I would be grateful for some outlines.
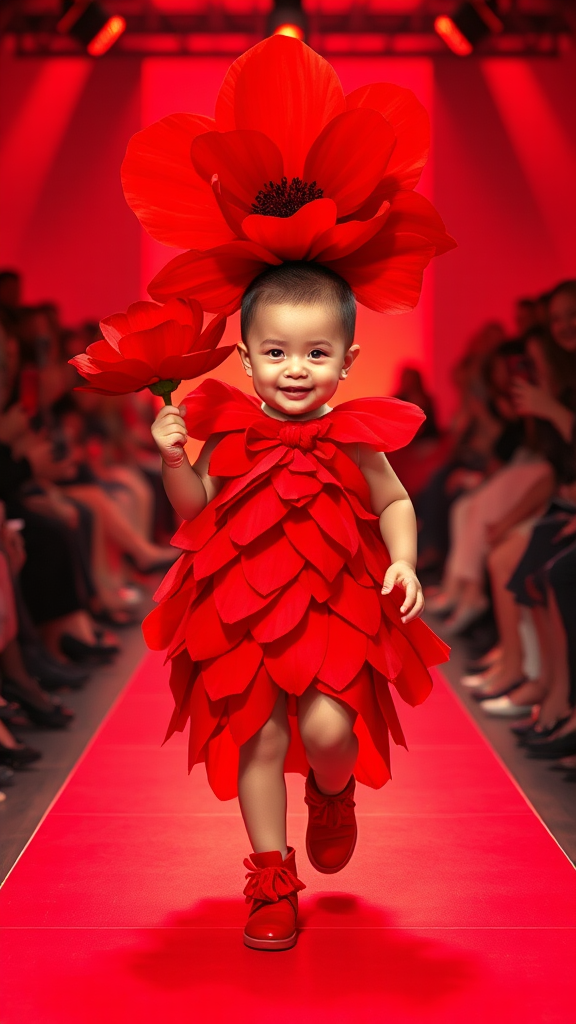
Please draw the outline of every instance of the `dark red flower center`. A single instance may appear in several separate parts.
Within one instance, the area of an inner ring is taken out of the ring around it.
[[[271,181],[265,184],[256,196],[252,208],[254,213],[267,216],[290,217],[306,204],[323,197],[323,189],[318,187],[316,181],[310,183],[304,182],[298,177],[293,178],[289,184],[287,177],[283,177],[279,183]]]

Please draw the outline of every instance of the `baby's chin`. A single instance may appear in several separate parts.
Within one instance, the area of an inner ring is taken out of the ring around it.
[[[294,397],[287,393],[279,392],[275,389],[264,389],[261,393],[255,388],[257,395],[268,407],[284,414],[289,414],[295,416],[312,413],[324,407],[329,401],[336,389],[319,392],[315,390],[301,397]]]

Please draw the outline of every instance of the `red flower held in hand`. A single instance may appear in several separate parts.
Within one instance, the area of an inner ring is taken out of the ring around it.
[[[429,152],[429,126],[426,112],[410,90],[384,83],[361,87],[346,97],[333,67],[301,41],[276,35],[255,46],[231,65],[219,92],[214,119],[186,113],[171,115],[136,134],[130,141],[122,170],[125,198],[150,234],[165,244],[189,250],[173,259],[152,281],[149,294],[161,301],[175,295],[194,296],[210,311],[230,313],[239,307],[244,290],[265,267],[287,261],[314,260],[330,267],[348,281],[360,302],[381,312],[401,312],[413,308],[420,294],[423,270],[431,258],[455,246],[433,206],[414,190]]]
[[[114,314],[104,319],[100,324],[104,339],[89,345],[86,353],[75,357],[69,361],[90,384],[80,389],[107,395],[127,394],[148,387],[155,395],[162,395],[167,405],[171,394],[183,379],[189,380],[212,370],[225,360],[234,349],[234,345],[216,348],[224,331],[226,320],[224,316],[216,316],[202,333],[203,311],[198,301],[173,298],[163,306],[143,300],[130,305],[126,313]]]

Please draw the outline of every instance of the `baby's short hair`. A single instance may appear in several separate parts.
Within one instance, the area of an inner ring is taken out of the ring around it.
[[[356,303],[352,290],[346,281],[330,269],[318,263],[307,261],[285,262],[279,265],[267,267],[250,285],[244,293],[241,308],[241,335],[245,345],[259,304],[268,305],[287,303],[297,305],[325,303],[333,307],[341,322],[347,349],[354,340],[356,316]]]

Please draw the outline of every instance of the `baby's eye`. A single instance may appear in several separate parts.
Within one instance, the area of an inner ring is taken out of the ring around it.
[[[268,350],[267,354],[273,358],[277,358],[282,357],[284,353],[281,349],[277,348],[273,348],[273,349]]]
[[[310,357],[314,359],[317,359],[326,356],[326,354],[324,351],[317,349],[310,351]]]

